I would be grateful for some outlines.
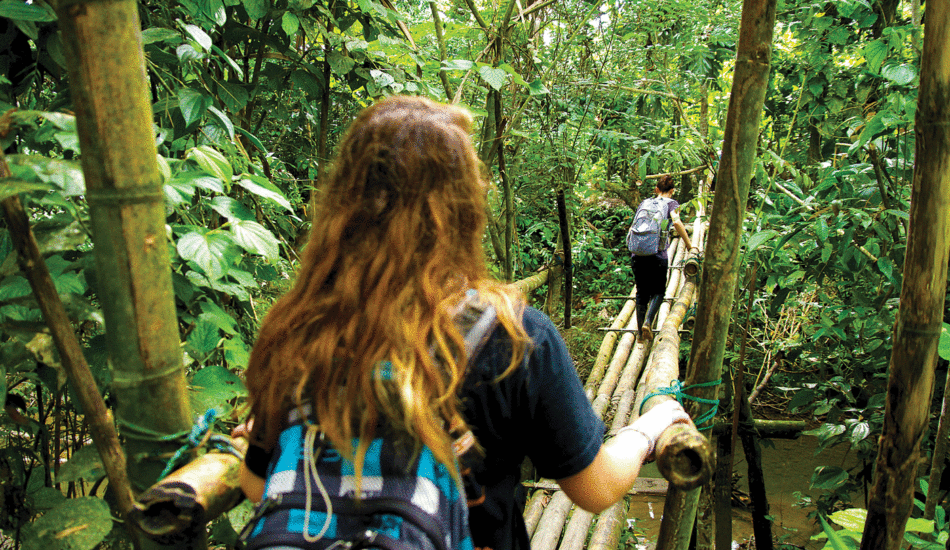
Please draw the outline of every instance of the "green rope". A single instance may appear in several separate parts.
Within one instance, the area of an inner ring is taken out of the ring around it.
[[[643,408],[649,399],[655,396],[666,395],[672,396],[678,401],[682,403],[685,398],[699,403],[714,405],[708,410],[693,422],[698,426],[710,422],[714,419],[718,411],[718,400],[701,398],[687,394],[686,391],[694,388],[718,386],[722,383],[721,379],[717,380],[684,387],[681,381],[677,379],[671,381],[668,387],[659,388],[655,391],[648,394],[641,403],[640,414],[643,415]],[[711,428],[712,424],[696,428],[700,431]]]

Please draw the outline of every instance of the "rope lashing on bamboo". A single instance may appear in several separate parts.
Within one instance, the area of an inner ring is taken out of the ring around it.
[[[158,479],[163,479],[183,463],[187,454],[205,446],[233,455],[243,461],[243,454],[235,448],[229,437],[211,433],[218,412],[212,407],[202,415],[198,416],[191,430],[170,434],[165,434],[126,422],[120,422],[123,435],[133,439],[164,443],[181,443],[180,447],[171,455]],[[162,459],[168,455],[139,455],[136,459]]]
[[[640,414],[643,415],[643,408],[650,398],[662,395],[667,395],[672,396],[681,403],[685,400],[691,400],[700,403],[714,405],[698,418],[693,421],[699,431],[712,428],[712,424],[701,427],[701,425],[712,421],[715,417],[718,411],[718,400],[701,398],[690,395],[685,391],[700,387],[709,387],[721,385],[722,379],[712,381],[688,386],[684,387],[681,381],[677,380],[671,381],[669,386],[660,388],[646,395],[641,403]]]

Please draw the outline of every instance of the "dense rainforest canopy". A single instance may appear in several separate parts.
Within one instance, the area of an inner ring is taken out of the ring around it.
[[[635,204],[652,192],[658,174],[675,174],[685,217],[708,212],[720,157],[742,6],[739,1],[349,0],[142,0],[137,2],[164,203],[174,302],[192,409],[198,414],[215,407],[225,431],[243,394],[240,378],[262,314],[293,276],[297,253],[306,243],[308,206],[341,132],[360,109],[383,95],[417,94],[466,106],[476,117],[474,141],[493,183],[485,245],[497,277],[512,281],[566,261],[572,266],[566,306],[531,297],[562,323],[581,370],[593,360],[600,328],[623,304],[610,297],[628,294],[634,283],[623,240]],[[743,356],[746,390],[759,396],[753,407],[772,416],[809,419],[822,446],[845,445],[872,461],[881,429],[892,337],[901,291],[915,156],[915,126],[925,5],[887,0],[787,0],[778,2],[770,71],[743,232],[739,281],[725,364],[735,369],[740,336],[749,341]],[[0,0],[0,140],[10,176],[0,179],[0,200],[20,196],[57,291],[108,406],[115,376],[107,358],[102,290],[111,283],[97,271],[70,81],[55,1]],[[119,542],[99,486],[104,476],[80,407],[26,275],[18,268],[10,223],[0,223],[0,393],[6,396],[7,414],[0,416],[0,547],[32,548],[73,512],[99,518],[77,536],[76,548]],[[813,479],[826,495],[810,505],[822,514],[860,502],[871,471],[828,467]],[[228,518],[214,524],[212,540],[234,541]],[[939,371],[946,372],[950,338],[943,338]],[[933,428],[941,409],[935,400]]]

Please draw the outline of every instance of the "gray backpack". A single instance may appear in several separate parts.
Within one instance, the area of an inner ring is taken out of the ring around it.
[[[654,197],[643,201],[637,210],[626,238],[627,247],[631,254],[638,256],[646,256],[655,255],[666,248],[667,244],[668,223],[667,206],[672,200],[664,197]]]

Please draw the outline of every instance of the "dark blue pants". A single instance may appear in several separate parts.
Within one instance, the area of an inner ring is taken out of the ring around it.
[[[637,314],[638,328],[648,324],[652,325],[654,319],[665,292],[669,262],[668,258],[661,258],[655,254],[651,256],[632,256],[631,259],[636,287]]]

